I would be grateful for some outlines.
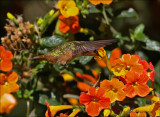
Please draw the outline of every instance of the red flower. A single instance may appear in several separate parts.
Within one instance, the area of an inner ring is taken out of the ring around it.
[[[146,72],[144,72],[141,74],[139,74],[133,71],[129,71],[126,75],[126,78],[125,79],[127,83],[124,88],[125,93],[126,91],[126,96],[130,97],[131,98],[137,95],[141,96],[142,97],[146,96],[149,92],[149,88],[147,84],[146,84],[149,79],[149,78]]]
[[[90,87],[87,93],[82,93],[79,98],[80,103],[84,104],[86,108],[86,113],[87,111],[88,115],[93,116],[98,116],[101,110],[105,108],[108,108],[110,104],[110,99],[104,96],[105,92],[105,90],[101,88],[97,88],[97,89],[94,87]]]
[[[13,56],[11,52],[12,51],[5,51],[4,47],[2,46],[0,46],[0,70],[5,71],[5,72],[11,70],[12,68],[12,64],[11,60]]]
[[[80,29],[79,20],[78,16],[72,16],[68,18],[65,18],[62,14],[60,17],[59,15],[60,22],[59,26],[58,26],[60,31],[63,33],[65,33],[69,31],[69,30],[73,33],[77,33]]]

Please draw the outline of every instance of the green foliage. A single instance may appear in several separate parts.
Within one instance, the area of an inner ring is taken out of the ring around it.
[[[84,78],[85,79],[78,78],[75,73],[78,72],[84,74],[93,75],[91,70],[94,69],[101,73],[100,82],[104,79],[108,79],[112,76],[110,72],[107,67],[102,68],[94,61],[93,56],[80,56],[76,58],[66,65],[60,65],[54,64],[44,61],[31,61],[30,58],[44,54],[48,53],[53,49],[62,44],[69,41],[88,41],[112,39],[117,38],[120,40],[112,45],[108,45],[105,49],[107,53],[108,58],[110,58],[111,51],[115,48],[120,48],[122,51],[122,53],[137,54],[142,58],[142,60],[150,61],[154,64],[155,68],[155,91],[160,93],[160,72],[160,60],[156,58],[159,54],[160,50],[160,42],[155,40],[154,41],[154,37],[149,37],[145,27],[145,22],[141,18],[144,11],[140,11],[136,8],[138,4],[135,4],[131,1],[124,2],[126,1],[115,0],[112,4],[108,5],[101,4],[97,5],[93,5],[87,0],[76,0],[76,5],[79,9],[78,17],[81,28],[78,33],[74,34],[69,31],[63,34],[59,29],[60,21],[57,16],[61,15],[58,9],[54,10],[52,9],[42,18],[37,18],[36,22],[34,22],[34,29],[31,30],[31,37],[32,43],[32,47],[20,52],[16,53],[12,61],[14,66],[13,71],[17,72],[19,76],[19,80],[18,82],[20,89],[14,94],[18,101],[22,105],[18,105],[15,110],[25,107],[25,113],[27,113],[26,110],[30,112],[29,116],[44,116],[46,109],[45,99],[52,105],[59,105],[63,104],[68,105],[70,104],[67,98],[63,98],[63,95],[68,94],[80,95],[80,90],[77,86],[77,81],[83,82],[92,86],[95,84],[93,83]],[[123,108],[129,105],[132,109],[138,106],[144,106],[149,103],[145,98],[141,98],[137,97],[130,99],[126,98],[124,102],[119,101],[112,103],[110,107],[117,105]],[[62,77],[61,74],[69,74],[73,76],[74,80],[70,82],[65,82]],[[13,21],[17,25],[18,22],[12,14],[8,14],[8,18]],[[84,107],[80,105],[74,107],[82,109],[81,108],[85,111]],[[27,106],[28,102],[30,102],[30,109],[27,110]],[[17,113],[11,113],[9,116],[17,115]],[[86,116],[82,112],[79,116]],[[155,55],[151,56],[150,52],[158,55]],[[148,85],[151,86],[151,82],[149,80]],[[130,105],[128,103],[130,101],[134,103]],[[97,86],[98,87],[100,83],[98,81]],[[22,113],[18,116],[22,116],[24,113]],[[155,57],[155,61],[150,58],[154,58]],[[102,112],[99,116],[103,116]],[[26,76],[23,74],[28,73]],[[71,26],[72,22],[69,22]],[[52,27],[51,31],[49,27]]]
[[[137,13],[133,8],[129,8],[128,10],[125,10],[120,13],[117,17],[120,18],[138,18],[138,14]]]
[[[56,35],[54,35],[50,37],[41,38],[40,41],[42,47],[49,47],[47,48],[55,47],[65,42],[65,39],[63,37]]]
[[[58,101],[57,100],[55,95],[51,92],[51,96],[49,97],[46,95],[45,94],[41,94],[39,95],[40,97],[38,102],[43,105],[46,105],[45,102],[46,99],[48,101],[50,105],[56,105],[54,106],[62,104]]]

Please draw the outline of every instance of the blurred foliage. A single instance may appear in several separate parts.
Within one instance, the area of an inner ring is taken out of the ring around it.
[[[88,32],[80,32],[76,34],[72,34],[71,32],[63,33],[59,31],[58,27],[59,23],[59,19],[55,16],[57,8],[52,9],[43,17],[37,17],[37,20],[33,23],[34,27],[34,33],[32,33],[32,40],[34,45],[27,51],[25,51],[20,55],[17,54],[13,61],[14,66],[13,70],[19,74],[20,78],[19,82],[20,88],[15,95],[18,101],[17,107],[8,115],[3,116],[25,116],[28,110],[27,109],[29,106],[30,117],[37,116],[37,117],[44,116],[46,109],[47,109],[44,102],[46,98],[51,105],[70,104],[63,96],[65,94],[73,94],[79,96],[81,91],[77,88],[77,83],[78,79],[75,74],[76,72],[88,74],[91,74],[91,68],[101,72],[101,80],[108,77],[109,73],[108,69],[99,67],[94,58],[89,56],[85,56],[78,57],[71,62],[64,66],[60,65],[54,65],[48,62],[42,61],[30,61],[29,58],[39,55],[47,53],[59,45],[68,41],[96,40],[100,39],[101,40],[112,38],[116,38],[119,39],[119,42],[105,48],[109,57],[111,50],[117,47],[121,49],[123,53],[139,54],[142,58],[149,61],[153,62],[155,69],[155,91],[160,93],[160,62],[159,57],[160,53],[160,42],[151,37],[147,36],[146,29],[147,28],[143,22],[140,22],[140,18],[145,19],[141,16],[144,10],[148,8],[143,8],[141,12],[137,10],[138,5],[137,1],[128,1],[115,0],[111,5],[105,5],[101,4],[97,6],[90,4],[88,0],[75,0],[76,4],[80,11],[79,16],[79,20],[81,27],[88,30]],[[62,73],[67,73],[71,74],[76,78],[71,82],[65,82],[61,76]],[[138,99],[137,102],[139,106],[143,106],[147,103],[145,99]],[[146,4],[148,4],[148,1],[142,1]],[[28,75],[24,75],[25,72]],[[152,61],[152,57],[154,60]]]

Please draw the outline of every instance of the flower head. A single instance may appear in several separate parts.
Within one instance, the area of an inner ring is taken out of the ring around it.
[[[75,4],[74,0],[59,0],[57,4],[58,9],[59,8],[62,15],[67,18],[71,16],[76,16],[79,12],[79,10],[76,6],[76,2]]]
[[[113,78],[111,81],[107,80],[103,80],[100,85],[101,88],[105,89],[105,96],[110,98],[111,102],[113,102],[117,100],[122,101],[125,97],[125,92],[123,90],[124,86],[123,82],[119,81],[117,78]]]
[[[112,3],[113,0],[89,0],[90,2],[91,3],[95,5],[97,5],[101,3],[105,4],[109,4]]]
[[[104,47],[100,47],[97,51],[98,52],[98,56],[95,56],[94,59],[97,60],[98,64],[103,67],[106,67],[107,65],[108,70],[111,71],[111,67],[109,61],[107,57],[106,52],[104,49]]]
[[[72,75],[68,74],[67,75],[66,73],[61,75],[63,78],[65,82],[69,82],[74,80],[74,77]]]
[[[12,51],[6,51],[3,46],[0,46],[0,70],[5,71],[5,72],[11,70],[12,68],[12,64],[11,60],[13,56],[11,52]]]
[[[131,98],[137,95],[141,96],[142,97],[146,96],[149,92],[149,88],[147,84],[146,84],[149,79],[149,78],[146,72],[145,72],[141,74],[139,74],[133,71],[129,71],[126,75],[126,78],[125,79],[127,83],[124,88],[125,93],[126,91],[126,96],[130,97]]]
[[[4,95],[2,94],[7,93],[16,92],[19,88],[18,84],[16,84],[17,80],[18,80],[18,76],[16,72],[10,72],[6,74],[1,73],[0,76],[0,93],[1,91],[0,95]]]
[[[122,58],[117,59],[114,64],[114,65],[111,66],[111,68],[113,72],[116,76],[120,76],[125,77],[125,74],[129,71],[134,71],[138,73],[142,73],[144,70],[143,66],[140,62],[139,64],[139,59],[136,55],[124,54],[123,53]]]
[[[64,110],[67,109],[71,109],[74,107],[70,105],[63,105],[53,106],[49,106],[49,104],[46,99],[45,102],[47,106],[47,110],[45,114],[45,117],[54,117],[58,111]]]
[[[65,18],[62,14],[60,17],[59,15],[60,22],[59,26],[58,26],[60,31],[63,33],[65,33],[69,31],[69,30],[73,33],[75,33],[79,32],[80,29],[79,20],[78,16],[72,16],[68,18]]]
[[[87,93],[82,93],[79,98],[80,103],[84,104],[86,108],[86,113],[87,111],[88,115],[93,116],[98,116],[101,110],[105,108],[108,108],[110,104],[110,99],[104,96],[105,92],[105,90],[101,88],[97,88],[97,89],[94,87],[90,87]]]
[[[1,96],[0,97],[0,113],[5,113],[9,114],[14,107],[15,107],[17,103],[16,99],[10,94],[6,93]]]

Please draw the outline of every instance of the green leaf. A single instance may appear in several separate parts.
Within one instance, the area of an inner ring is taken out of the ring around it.
[[[58,45],[60,45],[60,44],[65,42],[65,39],[63,37],[55,35],[53,35],[53,36],[40,39],[41,46],[48,47],[54,47]]]
[[[51,105],[60,105],[61,103],[57,100],[55,95],[52,93],[51,92],[51,97],[48,96],[44,94],[40,94],[39,99],[39,101],[38,102],[43,105],[47,105],[45,103],[45,98],[49,103]]]
[[[64,35],[64,33],[62,33],[59,29],[60,20],[58,20],[56,24],[54,33],[56,33],[58,35]]]
[[[137,100],[137,104],[140,106],[145,106],[146,104],[146,99],[144,98],[138,98]]]
[[[139,25],[135,28],[134,33],[135,35],[141,33],[143,33],[145,27],[144,24],[141,24]]]
[[[154,77],[155,81],[154,84],[155,82],[155,91],[159,93],[160,93],[160,87],[159,89],[160,84],[159,79],[160,81],[160,71],[159,73],[160,69],[160,59],[155,66],[155,79]]]
[[[99,13],[102,12],[98,9],[97,9],[95,5],[91,4],[90,4],[88,8],[88,13]]]
[[[160,52],[160,43],[157,41],[151,40],[147,39],[149,40],[146,40],[146,46],[142,48],[148,49],[146,50],[156,51]]]
[[[120,18],[138,18],[138,14],[137,13],[133,8],[129,8],[128,10],[125,10],[120,13],[117,17]]]
[[[88,63],[93,57],[91,56],[81,56],[79,60],[80,63],[84,65]]]
[[[83,70],[79,68],[73,68],[73,72],[76,72],[74,73],[78,72],[82,74],[83,74]]]

